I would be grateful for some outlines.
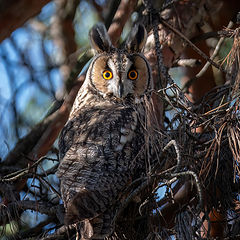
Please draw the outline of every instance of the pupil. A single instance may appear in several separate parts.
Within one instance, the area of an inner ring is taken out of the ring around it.
[[[109,78],[110,77],[110,73],[108,72],[106,72],[105,75],[106,78]]]
[[[130,72],[130,77],[133,78],[136,76],[135,72]]]

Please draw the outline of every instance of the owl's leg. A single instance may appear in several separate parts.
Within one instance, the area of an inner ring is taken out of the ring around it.
[[[90,220],[85,220],[81,222],[80,233],[81,231],[81,240],[85,240],[92,239],[93,233],[93,229],[92,224],[88,221]]]
[[[113,222],[112,223],[113,217],[112,211],[106,211],[106,212],[93,219],[89,220],[87,219],[77,223],[78,228],[76,236],[76,240],[96,240],[103,239],[111,235],[114,229]]]

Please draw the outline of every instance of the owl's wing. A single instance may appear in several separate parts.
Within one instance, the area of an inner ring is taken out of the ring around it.
[[[135,109],[128,107],[109,107],[107,107],[82,110],[80,115],[70,120],[62,131],[59,144],[60,148],[60,156],[63,158],[58,169],[58,176],[61,181],[61,188],[63,199],[67,213],[67,218],[69,222],[92,218],[104,212],[117,199],[124,188],[131,179],[131,177],[141,164],[137,157],[142,149],[144,140],[143,134]]]

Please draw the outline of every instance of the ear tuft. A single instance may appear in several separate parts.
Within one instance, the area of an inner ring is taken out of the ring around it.
[[[98,52],[109,51],[113,48],[112,44],[106,29],[103,23],[99,23],[95,25],[91,28],[91,29],[89,33],[89,37],[91,42],[92,48]]]
[[[141,24],[136,24],[130,33],[128,38],[126,42],[126,49],[130,52],[141,52],[146,42],[147,34],[145,27]]]

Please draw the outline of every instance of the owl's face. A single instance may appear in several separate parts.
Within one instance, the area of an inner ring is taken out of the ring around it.
[[[140,53],[145,43],[146,37],[146,29],[141,25],[136,26],[133,32],[132,32],[123,49],[118,49],[113,47],[103,24],[97,24],[90,32],[90,37],[93,48],[95,49],[97,53],[90,66],[88,71],[87,78],[89,82],[88,84],[96,90],[100,94],[105,97],[119,99],[123,99],[129,96],[139,97],[143,95],[148,88],[151,80],[151,72],[147,61],[144,56]]]
[[[143,95],[148,85],[149,76],[150,74],[146,60],[138,54],[129,54],[122,52],[117,52],[110,54],[102,54],[97,57],[92,64],[90,75],[90,80],[94,87],[104,95],[109,97],[113,96],[117,98],[124,98],[129,95],[139,96]]]

